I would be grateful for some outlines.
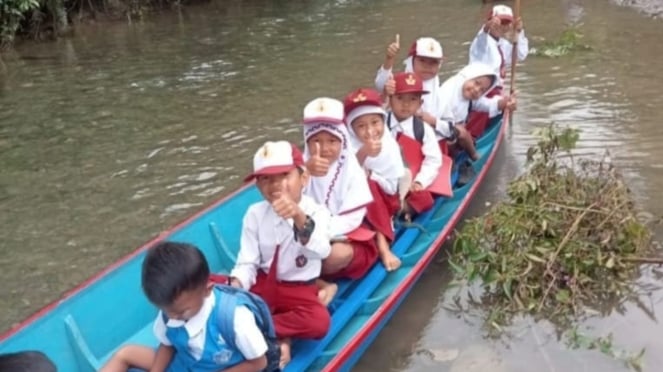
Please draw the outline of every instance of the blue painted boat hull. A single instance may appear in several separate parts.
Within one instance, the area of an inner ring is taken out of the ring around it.
[[[239,244],[242,217],[249,205],[262,199],[254,185],[247,185],[154,239],[64,295],[61,299],[49,305],[0,337],[0,353],[24,350],[41,350],[54,361],[59,371],[74,372],[96,371],[122,344],[133,343],[156,346],[157,342],[152,333],[152,322],[158,311],[144,298],[140,284],[140,268],[146,249],[157,241],[164,239],[188,242],[198,246],[205,254],[214,272],[227,273],[232,268]],[[474,163],[477,174],[470,184],[454,189],[454,196],[449,199],[438,198],[432,210],[418,217],[413,227],[397,229],[397,238],[392,249],[402,260],[402,268],[388,274],[381,264],[377,264],[365,277],[358,281],[339,283],[339,293],[330,306],[332,324],[327,337],[316,341],[300,341],[293,345],[293,359],[284,371],[347,371],[354,365],[404,299],[462,215],[490,166],[503,137],[507,120],[493,119],[485,135],[476,142],[481,159]]]

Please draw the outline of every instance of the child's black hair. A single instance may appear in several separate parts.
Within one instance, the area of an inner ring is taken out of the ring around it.
[[[148,300],[158,307],[170,306],[182,292],[197,289],[207,284],[210,273],[209,266],[202,252],[196,247],[186,243],[170,242],[161,242],[148,250],[142,268],[142,284],[143,290]]]
[[[0,372],[57,372],[57,368],[47,356],[41,352],[37,351],[24,351],[20,352],[3,354],[0,355]]]

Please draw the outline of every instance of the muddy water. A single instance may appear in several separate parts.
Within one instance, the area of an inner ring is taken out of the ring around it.
[[[253,151],[268,138],[302,139],[297,119],[306,100],[319,95],[339,96],[359,85],[370,85],[386,44],[396,32],[404,42],[425,34],[441,39],[448,59],[442,70],[443,79],[466,63],[469,44],[485,11],[479,2],[423,1],[244,1],[234,0],[186,9],[183,13],[166,14],[132,25],[118,24],[84,28],[76,37],[51,44],[27,44],[4,58],[8,73],[0,82],[0,273],[0,328],[6,328],[167,227],[238,186],[248,168]],[[653,213],[663,214],[663,201],[657,195],[663,184],[663,131],[657,120],[660,114],[662,70],[650,71],[663,51],[659,40],[663,25],[634,11],[598,0],[526,1],[524,16],[531,43],[556,36],[568,22],[582,23],[581,30],[593,50],[554,60],[531,57],[519,71],[520,108],[504,146],[470,214],[482,212],[485,201],[499,198],[507,181],[519,172],[532,128],[554,121],[584,129],[579,152],[599,156],[609,147],[613,161],[622,167],[640,202]],[[477,317],[458,317],[443,309],[456,291],[446,288],[450,279],[443,263],[432,265],[415,291],[355,370],[468,371],[534,371],[624,371],[622,364],[595,352],[570,351],[554,339],[551,327],[522,320],[508,342],[484,342]],[[648,372],[663,364],[661,357],[663,328],[633,305],[626,305],[627,312],[592,322],[595,334],[614,333],[616,345],[635,351],[646,346]],[[645,301],[660,312],[660,292]]]

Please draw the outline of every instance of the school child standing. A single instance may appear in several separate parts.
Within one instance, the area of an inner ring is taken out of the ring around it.
[[[398,145],[385,126],[386,113],[382,106],[382,100],[380,94],[374,90],[361,88],[350,93],[344,98],[345,117],[351,145],[355,149],[357,158],[366,173],[373,200],[367,207],[366,219],[376,234],[376,240],[381,260],[387,271],[392,271],[400,267],[400,259],[390,250],[390,244],[394,239],[393,219],[400,209],[400,203],[398,191],[399,181],[404,174],[405,170],[400,150]]]
[[[277,337],[281,343],[282,363],[290,361],[290,346],[292,338],[317,339],[324,337],[330,325],[330,316],[326,308],[318,299],[318,290],[315,281],[320,275],[322,262],[331,252],[329,229],[331,216],[328,210],[302,192],[309,179],[301,152],[296,146],[284,141],[266,143],[255,153],[253,171],[244,181],[254,180],[264,200],[250,206],[243,219],[240,248],[235,266],[230,275],[232,285],[242,287],[264,298],[272,313]]]

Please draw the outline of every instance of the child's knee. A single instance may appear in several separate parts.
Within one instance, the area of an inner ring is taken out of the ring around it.
[[[320,339],[324,337],[327,333],[331,325],[331,321],[329,313],[324,306],[320,306],[316,311],[315,321],[310,322],[309,326],[310,328],[311,338],[316,339]]]
[[[354,251],[352,245],[348,243],[334,243],[332,246],[332,254],[334,257],[334,261],[338,262],[341,266],[347,266],[352,260],[354,255]]]

